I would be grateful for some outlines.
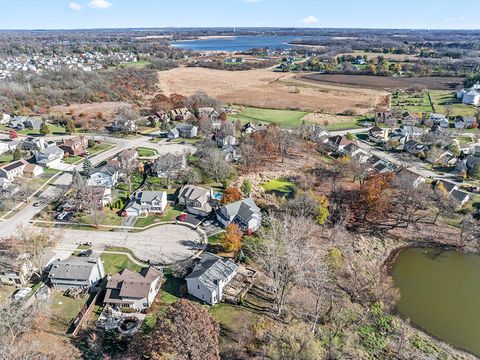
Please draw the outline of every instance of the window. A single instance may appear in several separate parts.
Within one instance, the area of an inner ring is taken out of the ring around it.
[[[201,286],[197,285],[197,289],[200,289],[200,287]]]

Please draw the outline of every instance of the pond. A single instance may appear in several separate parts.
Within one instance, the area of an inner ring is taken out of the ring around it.
[[[456,347],[464,349],[480,357],[480,254],[464,254],[453,251],[445,251],[430,249],[413,248],[401,251],[394,263],[392,273],[395,284],[400,290],[401,298],[398,304],[398,310],[404,318],[410,319],[412,323],[434,336],[451,344]]]
[[[261,48],[268,47],[271,49],[287,49],[295,46],[289,45],[289,43],[300,38],[293,36],[234,36],[236,37],[202,38],[194,40],[180,41],[175,41],[170,44],[182,48],[200,51],[226,51],[230,52],[239,51],[245,51],[254,48]]]

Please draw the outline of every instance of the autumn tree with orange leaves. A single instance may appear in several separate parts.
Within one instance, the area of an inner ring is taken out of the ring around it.
[[[225,232],[222,234],[220,242],[225,251],[236,253],[241,250],[243,233],[239,226],[233,223],[231,223],[225,228]]]
[[[242,196],[241,191],[234,187],[229,187],[224,191],[223,196],[221,202],[224,205],[232,203],[238,201],[242,199]]]

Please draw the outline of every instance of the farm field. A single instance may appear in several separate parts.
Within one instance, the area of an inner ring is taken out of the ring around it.
[[[370,52],[358,51],[354,51],[352,52],[340,54],[338,56],[346,55],[357,56],[366,56],[368,60],[382,56],[387,60],[389,61],[400,62],[405,62],[412,61],[418,58],[414,55],[394,54],[389,54]]]
[[[464,79],[457,77],[390,77],[359,75],[345,75],[323,74],[310,74],[302,77],[302,79],[316,83],[323,84],[330,84],[340,86],[347,86],[372,89],[380,90],[389,89],[402,89],[419,86],[432,90],[456,90],[461,84]]]
[[[102,113],[104,119],[111,119],[116,110],[120,107],[128,105],[127,103],[121,102],[102,102],[100,103],[72,104],[67,106],[65,105],[53,106],[51,109],[51,113],[62,114],[72,116],[78,116],[81,114],[85,114],[86,118],[93,117],[98,113]]]
[[[181,67],[158,73],[159,87],[164,94],[169,95],[175,93],[188,96],[201,91],[228,104],[236,104],[259,108],[267,108],[308,112],[322,112],[334,114],[351,113],[361,115],[372,112],[377,106],[386,107],[388,96],[386,91],[311,82],[295,78],[294,74],[276,73],[268,69],[241,71],[227,71],[199,68]]]
[[[475,116],[477,109],[473,106],[467,105],[460,102],[452,92],[432,91],[430,93],[435,111],[441,113],[446,113],[446,106],[450,105],[451,109],[451,116]]]
[[[425,91],[423,92],[416,92],[412,94],[406,93],[400,91],[392,93],[391,102],[391,108],[401,108],[411,112],[422,113],[429,113],[433,111],[430,101],[429,97],[429,93]]]
[[[309,113],[298,111],[288,110],[266,109],[247,107],[240,107],[241,112],[239,114],[229,115],[229,119],[235,121],[239,120],[243,123],[251,122],[256,123],[275,123],[283,127],[296,127],[301,125],[303,118]]]

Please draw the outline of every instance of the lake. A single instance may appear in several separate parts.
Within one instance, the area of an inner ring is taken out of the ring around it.
[[[453,251],[442,252],[439,250],[414,248],[401,251],[393,265],[392,274],[396,286],[400,289],[401,298],[398,304],[398,310],[405,318],[409,318],[411,322],[431,334],[455,346],[469,351],[480,357],[480,254],[463,254]]]
[[[271,49],[288,49],[295,46],[288,45],[291,41],[298,40],[300,37],[290,36],[235,36],[237,37],[213,38],[207,38],[195,40],[170,42],[172,45],[183,48],[200,51],[224,51],[228,52],[243,51],[255,48],[263,48],[267,47]]]

